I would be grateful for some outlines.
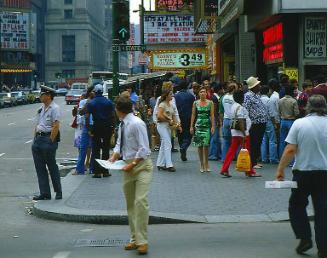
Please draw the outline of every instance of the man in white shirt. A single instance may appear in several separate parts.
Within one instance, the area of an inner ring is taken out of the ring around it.
[[[315,238],[318,250],[318,254],[319,258],[327,258],[327,167],[327,146],[326,142],[327,136],[327,103],[323,96],[319,95],[314,95],[309,98],[307,108],[308,115],[304,118],[298,119],[294,122],[285,141],[288,143],[285,149],[277,170],[276,178],[280,181],[284,180],[285,173],[285,169],[295,156],[295,162],[293,166],[293,181],[297,182],[298,188],[292,189],[292,193],[289,202],[289,208],[290,222],[297,239],[301,240],[296,249],[297,253],[302,254],[306,251],[312,248],[311,231],[310,225],[306,210],[309,195],[311,195],[315,214]]]
[[[153,168],[152,162],[150,156],[151,153],[149,143],[146,126],[144,122],[133,114],[133,106],[132,102],[129,98],[120,96],[117,100],[115,106],[117,115],[121,121],[118,132],[118,137],[114,152],[109,161],[113,162],[117,160],[121,157],[128,164],[122,169],[124,172],[124,181],[123,186],[126,202],[129,223],[131,235],[130,243],[125,246],[125,250],[137,250],[139,254],[146,254],[148,251],[148,237],[147,230],[149,215],[148,195],[150,184],[152,180]]]

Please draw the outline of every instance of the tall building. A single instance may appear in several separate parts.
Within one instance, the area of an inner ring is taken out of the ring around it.
[[[101,70],[105,70],[107,65],[107,37],[105,29],[105,0],[48,0],[46,22],[46,81],[62,79],[85,79],[92,71]]]

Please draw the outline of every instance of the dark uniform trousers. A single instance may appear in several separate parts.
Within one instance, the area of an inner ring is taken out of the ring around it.
[[[306,208],[308,204],[308,198],[311,194],[314,209],[315,237],[318,250],[322,252],[327,252],[327,180],[327,171],[301,171],[295,170],[293,173],[293,181],[297,182],[299,188],[292,189],[292,193],[289,202],[289,213],[291,225],[295,234],[298,239],[311,239],[311,230]]]
[[[35,167],[37,174],[40,192],[41,195],[46,195],[51,196],[51,192],[49,182],[48,169],[51,178],[54,190],[57,194],[62,192],[59,170],[56,161],[56,151],[58,147],[58,142],[52,142],[49,136],[36,136],[32,146],[32,151]]]
[[[94,160],[95,159],[109,160],[110,144],[110,140],[113,132],[113,128],[112,127],[109,123],[103,122],[94,122],[93,129],[93,148],[92,148]],[[108,174],[108,170],[102,167],[96,162],[94,164],[94,174],[103,174],[101,173]]]

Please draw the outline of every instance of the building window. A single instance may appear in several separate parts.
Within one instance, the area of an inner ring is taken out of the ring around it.
[[[75,62],[75,36],[62,36],[62,61],[65,62]]]
[[[64,0],[64,4],[69,5],[73,4],[72,3],[72,0]]]
[[[73,12],[70,8],[69,10],[64,10],[64,19],[71,19],[73,16]]]
[[[75,70],[62,70],[62,77],[66,79],[75,78]]]

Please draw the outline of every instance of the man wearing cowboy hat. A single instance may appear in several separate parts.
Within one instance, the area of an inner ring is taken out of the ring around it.
[[[60,116],[60,107],[52,101],[55,95],[55,90],[46,86],[42,85],[40,99],[43,104],[37,112],[35,134],[32,150],[33,158],[38,179],[40,195],[33,197],[33,200],[51,200],[51,192],[49,182],[48,170],[51,178],[54,190],[56,193],[55,199],[57,200],[62,199],[62,191],[59,171],[56,162],[56,151],[58,147],[59,138]]]
[[[259,95],[260,89],[260,81],[256,77],[251,76],[246,80],[248,87],[249,91],[245,95],[244,102],[244,106],[247,110],[249,112],[249,116],[251,120],[252,124],[251,128],[249,132],[250,133],[251,151],[250,153],[252,166],[255,168],[261,168],[261,166],[257,164],[257,160],[260,154],[261,145],[266,126],[268,119],[268,112],[265,106],[261,100]]]

